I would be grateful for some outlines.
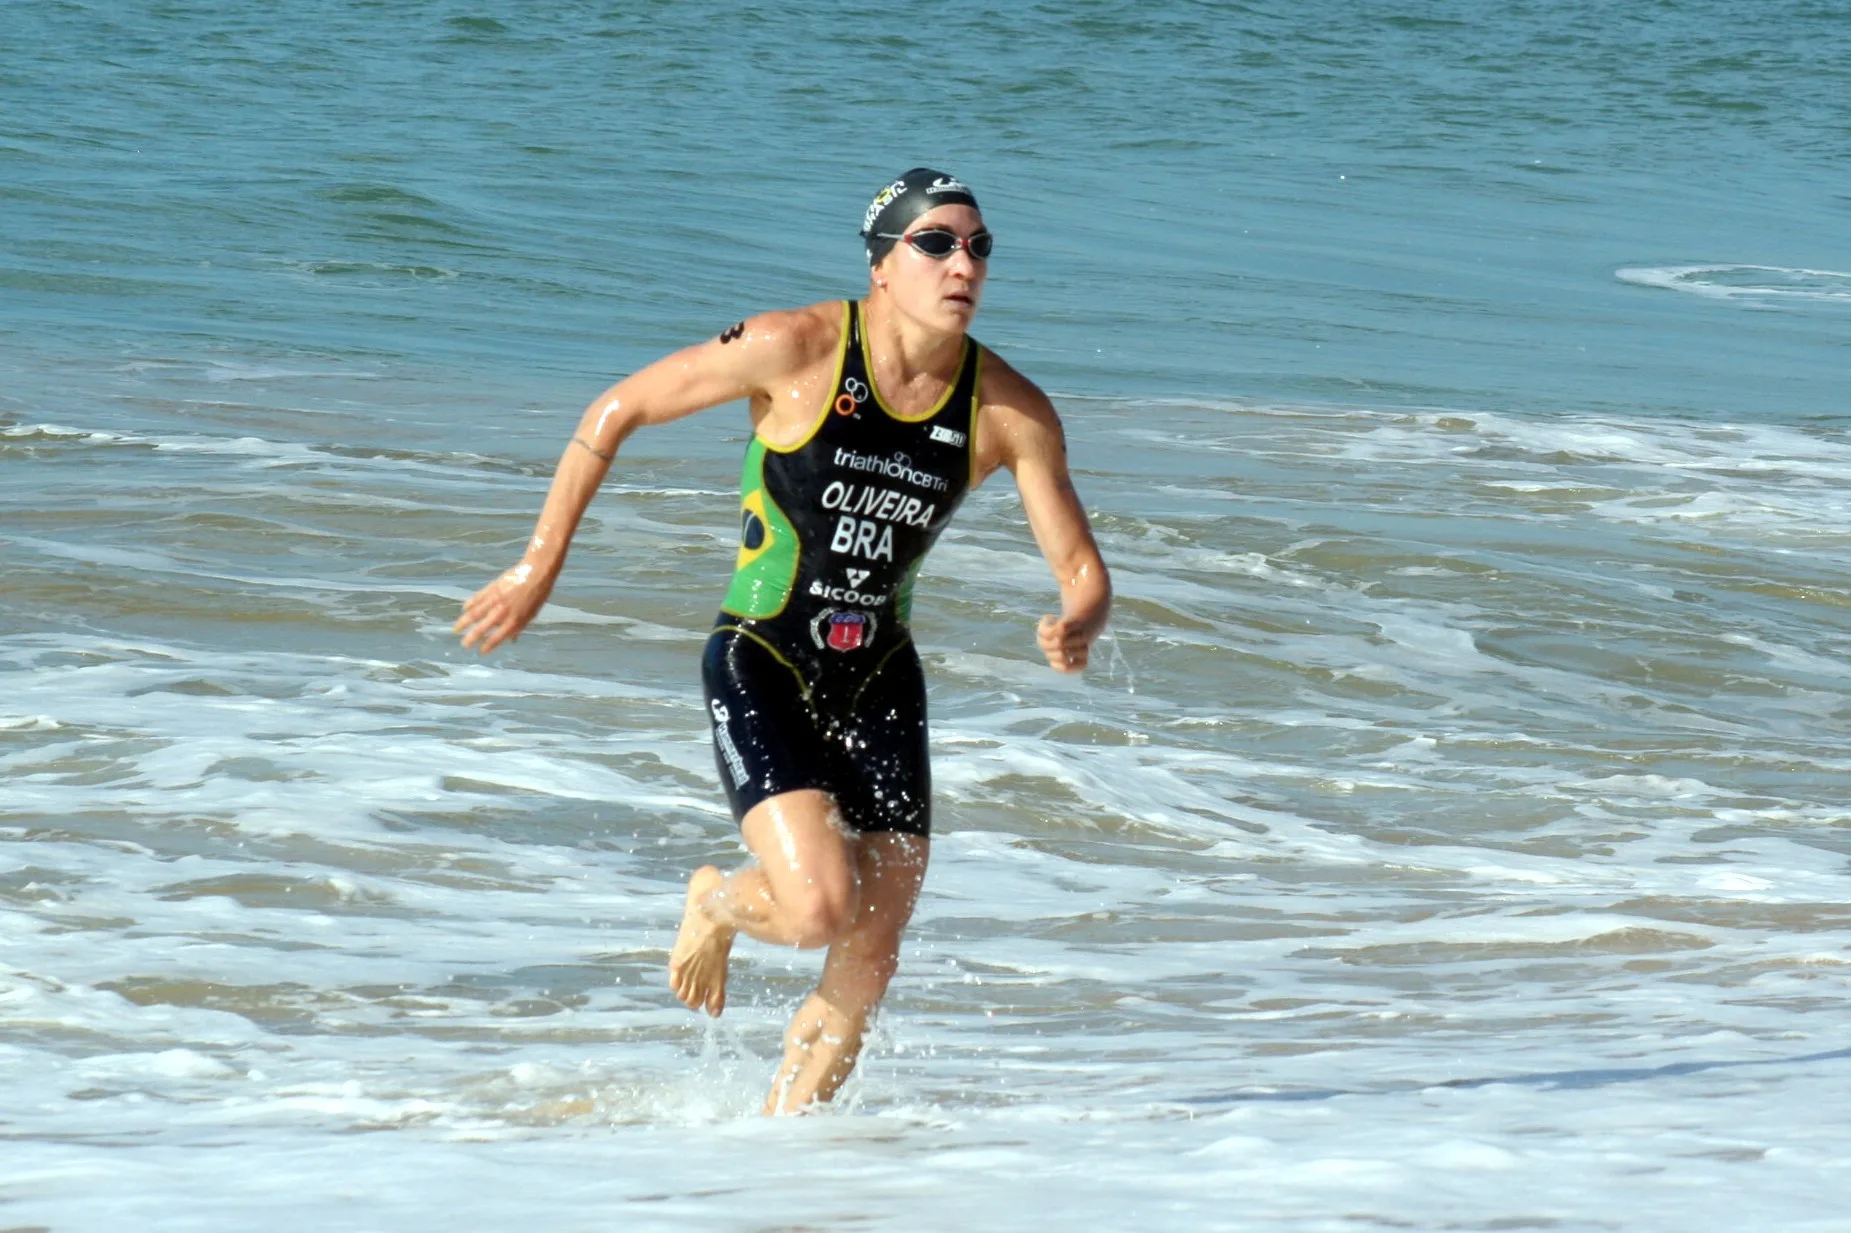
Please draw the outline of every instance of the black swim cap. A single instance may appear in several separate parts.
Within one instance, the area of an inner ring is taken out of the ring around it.
[[[892,248],[897,241],[879,238],[881,234],[898,235],[919,216],[940,205],[963,204],[978,208],[977,202],[969,187],[950,175],[932,169],[920,167],[908,171],[878,192],[867,209],[861,234],[865,238],[870,265],[876,265]]]

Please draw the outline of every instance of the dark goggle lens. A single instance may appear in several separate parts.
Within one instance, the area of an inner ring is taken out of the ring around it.
[[[948,230],[936,229],[923,229],[906,235],[906,241],[922,253],[932,258],[946,258],[959,247],[967,247],[974,258],[987,261],[993,248],[993,234],[982,231],[971,236],[967,240]]]

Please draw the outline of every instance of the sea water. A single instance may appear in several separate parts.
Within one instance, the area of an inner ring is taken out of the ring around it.
[[[1843,3],[1216,3],[739,7],[710,3],[29,3],[0,5],[0,1229],[999,1229],[1851,1229],[1851,497],[1851,7]],[[674,1003],[662,973],[689,870],[740,858],[699,709],[696,658],[732,561],[743,409],[729,406],[632,440],[586,520],[552,604],[518,644],[479,660],[448,632],[461,599],[515,560],[581,407],[611,380],[754,311],[860,293],[859,212],[881,182],[921,162],[970,180],[999,239],[978,335],[1052,392],[1118,596],[1112,629],[1083,680],[1050,674],[1032,640],[1055,595],[1005,475],[973,496],[927,566],[916,626],[930,678],[937,802],[933,868],[873,1045],[840,1103],[815,1118],[757,1118],[785,1019],[816,977],[817,957],[741,942],[727,1015],[712,1024]]]

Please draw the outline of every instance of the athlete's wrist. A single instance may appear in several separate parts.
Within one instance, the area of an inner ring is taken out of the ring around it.
[[[563,553],[556,553],[547,549],[530,548],[522,557],[519,562],[503,576],[514,585],[539,586],[549,590],[556,580],[563,566]]]
[[[1110,608],[1109,600],[1102,600],[1083,607],[1063,608],[1061,620],[1081,635],[1090,643],[1102,634],[1109,620]]]

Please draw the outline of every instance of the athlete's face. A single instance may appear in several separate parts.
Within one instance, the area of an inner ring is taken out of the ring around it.
[[[875,283],[884,286],[902,312],[922,323],[955,333],[966,330],[978,307],[987,271],[987,262],[974,257],[967,246],[960,245],[947,256],[935,258],[902,241],[897,243],[874,269]],[[906,229],[905,235],[928,230],[944,230],[964,240],[985,230],[980,212],[970,205],[955,204],[936,207],[917,218]]]

